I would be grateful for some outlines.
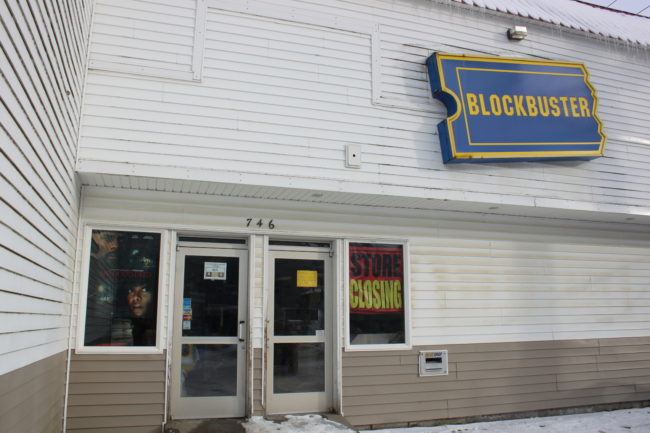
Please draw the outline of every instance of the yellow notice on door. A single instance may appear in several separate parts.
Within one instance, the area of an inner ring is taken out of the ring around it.
[[[317,287],[317,271],[307,270],[297,270],[297,287],[307,287],[312,288]]]

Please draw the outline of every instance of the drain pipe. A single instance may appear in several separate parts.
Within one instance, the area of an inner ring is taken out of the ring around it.
[[[161,428],[161,432],[165,433],[165,426],[167,422],[169,401],[169,393],[171,369],[171,357],[173,341],[174,309],[176,270],[176,256],[178,233],[175,231],[168,231],[167,248],[168,252],[166,261],[168,272],[165,273],[166,285],[167,308],[166,329],[166,344],[164,345],[166,354],[165,361],[165,381],[164,394],[163,417]]]
[[[80,290],[74,290],[80,287],[80,273],[78,268],[83,262],[83,256],[84,250],[83,245],[84,231],[84,227],[79,217],[75,246],[73,273],[71,289],[70,308],[68,325],[69,331],[68,340],[65,381],[62,432],[65,433],[67,428],[67,419],[70,382],[70,374],[73,338],[73,333],[79,325],[79,317],[77,317],[75,327],[73,327],[73,322],[75,299],[78,299],[77,306],[79,305],[79,295]],[[77,214],[80,217],[85,197],[83,188],[80,188],[80,196]],[[80,258],[78,252],[82,252]]]

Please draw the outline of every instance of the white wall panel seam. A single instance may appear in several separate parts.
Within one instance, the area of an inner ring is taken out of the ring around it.
[[[207,7],[207,0],[196,0],[196,15],[194,27],[194,39],[192,57],[192,64],[193,80],[202,80],[203,68],[204,51],[206,31]]]

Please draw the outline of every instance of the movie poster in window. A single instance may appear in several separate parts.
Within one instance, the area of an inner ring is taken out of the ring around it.
[[[405,344],[405,322],[404,299],[405,294],[404,279],[404,253],[402,245],[393,244],[349,243],[349,305],[350,343],[354,345],[367,344]]]
[[[84,342],[85,346],[156,346],[157,305],[161,235],[157,233],[102,230],[93,230],[89,263]]]

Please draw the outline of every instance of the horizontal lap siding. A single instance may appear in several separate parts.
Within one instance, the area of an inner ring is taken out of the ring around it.
[[[576,34],[559,32],[531,22],[529,38],[515,46],[503,36],[510,20],[494,14],[471,14],[466,9],[446,7],[428,1],[416,6],[408,2],[318,2],[305,0],[273,5],[251,2],[244,13],[229,11],[230,3],[208,2],[203,75],[202,82],[165,81],[139,76],[116,76],[90,72],[78,169],[120,174],[157,173],[162,176],[185,177],[189,171],[203,180],[251,183],[246,174],[269,186],[293,187],[308,184],[320,189],[377,194],[393,193],[422,197],[556,208],[638,213],[650,208],[648,131],[645,101],[650,93],[645,78],[650,71],[646,50],[608,43]],[[442,51],[549,58],[585,62],[600,97],[600,111],[609,139],[606,157],[583,163],[536,163],[467,165],[452,169],[441,164],[436,126],[447,114],[442,104],[430,98],[424,61],[431,52]],[[95,19],[101,22],[97,36],[114,33],[125,26],[113,11],[120,7],[103,5]],[[362,169],[345,169],[344,150],[348,143],[361,144]],[[191,17],[187,13],[176,17],[165,1],[154,12],[167,17],[166,26],[187,26]],[[143,45],[141,55],[145,59],[160,51],[157,47]],[[354,33],[341,22],[352,20],[362,23]],[[170,29],[174,44],[185,44]],[[371,51],[379,53],[373,67]],[[137,46],[141,36],[130,36]]]
[[[3,431],[24,432],[46,432],[57,433],[61,431],[61,427],[65,381],[64,375],[66,359],[65,352],[45,358],[15,370],[0,377],[0,425]]]
[[[647,117],[644,102],[650,94],[650,89],[641,78],[650,71],[642,50],[629,49],[612,50],[609,56],[595,55],[593,44],[589,41],[540,28],[530,33],[531,46],[526,46],[515,53],[509,52],[500,44],[502,34],[495,32],[494,24],[488,23],[478,15],[470,16],[460,13],[438,16],[443,23],[432,24],[408,15],[408,8],[404,7],[401,25],[391,23],[381,26],[381,103],[396,105],[404,108],[421,109],[444,116],[445,111],[441,103],[429,101],[430,89],[426,75],[425,61],[428,56],[437,51],[484,55],[518,56],[523,55],[562,60],[584,62],[589,70],[591,83],[596,87],[599,98],[599,115],[609,136],[607,158],[596,159],[587,165],[569,165],[562,163],[556,167],[546,167],[538,172],[529,170],[537,164],[529,164],[510,171],[507,177],[487,176],[484,182],[507,194],[525,195],[514,189],[503,188],[517,185],[525,188],[540,198],[551,198],[550,192],[559,191],[566,200],[581,202],[593,201],[617,205],[622,204],[632,197],[649,200],[647,166],[650,151],[644,144],[621,141],[623,136],[647,139]],[[393,174],[434,180],[439,177],[437,173],[415,166],[415,170],[408,171],[398,165],[392,168]],[[491,17],[506,28],[511,24],[506,18]],[[465,178],[479,184],[478,170]],[[629,169],[641,176],[628,183]],[[627,184],[625,197],[621,196],[621,184]],[[628,69],[621,70],[621,63],[626,63]],[[449,31],[447,26],[453,26],[457,31]]]
[[[646,370],[650,362],[650,338],[549,341],[458,345],[441,345],[415,348],[410,351],[384,352],[346,352],[343,357],[343,411],[347,419],[356,426],[368,427],[396,423],[414,423],[440,419],[468,417],[550,409],[647,400],[650,396],[650,373]],[[449,349],[449,376],[418,377],[418,349]]]
[[[438,238],[413,238],[410,249],[411,291],[413,342],[417,345],[490,342],[495,341],[544,340],[649,335],[650,327],[647,319],[650,312],[650,246],[647,240],[599,238],[597,234],[554,235],[550,233],[521,235],[492,231],[487,228],[470,232],[440,231]]]
[[[156,2],[116,0],[101,0],[96,2],[89,68],[93,69],[140,73],[157,73],[163,76],[166,72],[177,73],[191,73],[194,35],[195,10],[195,0],[185,0],[173,2]]]
[[[92,2],[83,0],[51,1],[12,1],[0,4],[0,45],[2,49],[0,67],[0,212],[2,216],[0,226],[0,427],[4,431],[27,432],[59,432],[62,425],[67,342],[76,239],[80,187],[74,172],[85,63],[89,37]]]
[[[239,14],[212,11],[208,14],[203,86],[179,83],[147,83],[142,80],[125,78],[119,82],[113,77],[91,76],[95,84],[87,93],[85,135],[88,139],[88,150],[96,157],[109,157],[116,149],[135,163],[145,163],[153,152],[161,165],[199,165],[205,168],[219,167],[228,159],[230,169],[256,173],[285,174],[287,170],[307,174],[311,168],[320,166],[333,172],[338,168],[339,146],[327,139],[319,139],[323,129],[329,130],[326,135],[342,137],[351,133],[359,135],[353,122],[346,128],[339,123],[352,114],[345,107],[351,94],[360,93],[369,97],[370,83],[370,53],[369,36]],[[308,107],[312,102],[323,97],[331,101],[329,109],[321,110]],[[127,151],[136,144],[140,151],[137,155]],[[113,129],[104,122],[110,119]],[[309,141],[311,150],[304,147]]]
[[[252,350],[254,355],[253,370],[253,416],[260,416],[264,414],[264,407],[262,403],[263,398],[262,369],[262,349],[256,348]]]
[[[117,220],[136,225],[152,221],[161,227],[234,232],[246,223],[242,215],[266,215],[274,220],[278,236],[290,233],[293,237],[312,238],[315,233],[343,238],[405,239],[409,241],[410,292],[413,345],[417,348],[450,348],[451,375],[441,378],[417,378],[417,350],[376,352],[369,354],[343,353],[344,414],[358,425],[462,416],[466,413],[481,414],[543,409],[546,400],[555,407],[572,406],[643,399],[649,384],[644,376],[650,340],[632,337],[650,335],[650,306],[648,274],[650,267],[650,236],[647,232],[617,231],[603,224],[501,217],[497,219],[462,217],[452,220],[443,215],[361,207],[295,203],[192,195],[91,188],[85,198],[84,217]],[[256,273],[254,306],[257,312],[256,339],[262,332],[262,236],[256,237]],[[254,350],[253,405],[256,414],[262,410],[262,367],[259,349]],[[454,393],[453,402],[427,386],[428,381],[447,384]],[[179,210],[183,210],[183,221],[178,220]]]
[[[109,431],[142,433],[149,432],[159,432],[164,419],[165,389],[165,355],[78,355],[73,355],[71,365],[68,406],[67,431],[76,433]]]
[[[3,218],[0,227],[0,276],[3,283],[0,287],[0,304],[4,305],[0,313],[0,374],[66,349],[68,307],[73,267],[78,199],[78,185],[73,172],[85,52],[89,21],[89,5],[82,1],[70,1],[53,5],[47,2],[33,2],[0,6],[2,17],[0,36],[6,58],[2,65],[0,114],[2,118],[0,136],[2,143],[0,189],[2,193],[0,208]]]
[[[127,222],[135,225],[154,221],[161,227],[202,230],[239,231],[246,217],[258,215],[274,220],[277,234],[309,238],[317,234],[343,238],[404,239],[409,241],[411,319],[413,344],[419,346],[492,342],[562,340],[582,338],[632,337],[650,335],[650,234],[642,231],[613,231],[609,225],[500,217],[499,222],[459,218],[452,220],[444,215],[350,206],[315,204],[306,207],[300,203],[222,198],[216,201],[211,196],[103,189],[98,188],[87,191],[85,217]],[[263,346],[263,237],[257,236],[255,244],[256,270],[253,303],[253,346],[259,348]],[[177,220],[180,209],[183,213],[183,221]]]

